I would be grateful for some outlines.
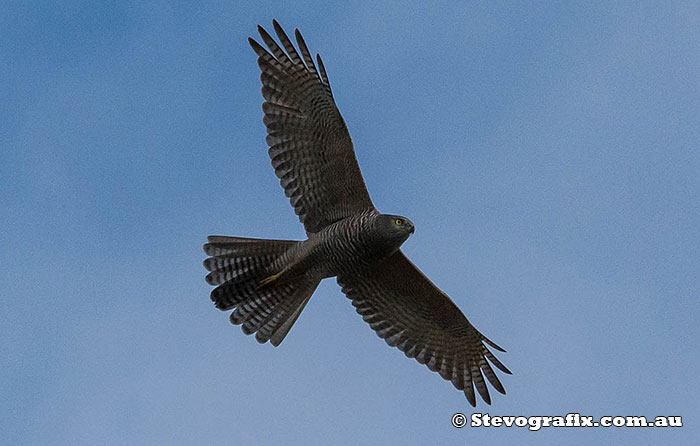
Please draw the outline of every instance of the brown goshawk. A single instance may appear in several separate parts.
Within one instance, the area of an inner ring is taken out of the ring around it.
[[[334,276],[360,315],[382,339],[442,376],[465,394],[471,405],[476,406],[475,388],[487,404],[491,402],[486,380],[499,392],[506,393],[491,364],[505,373],[511,373],[492,353],[487,346],[504,351],[475,328],[448,296],[434,285],[398,248],[414,231],[414,224],[405,217],[380,213],[374,206],[364,183],[347,127],[335,103],[323,62],[318,54],[315,63],[299,31],[295,32],[298,50],[278,23],[273,21],[281,46],[261,27],[257,27],[267,49],[253,39],[248,40],[256,54],[261,72],[264,117],[271,161],[282,186],[307,233],[308,240],[296,241],[210,236],[204,247],[208,284],[216,286],[210,296],[220,310],[234,310],[229,319],[262,343],[269,341],[276,347],[282,342],[322,279]]]

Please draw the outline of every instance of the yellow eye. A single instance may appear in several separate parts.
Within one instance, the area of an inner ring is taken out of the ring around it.
[[[399,226],[403,224],[405,222],[401,219],[396,219],[395,222],[396,225]]]

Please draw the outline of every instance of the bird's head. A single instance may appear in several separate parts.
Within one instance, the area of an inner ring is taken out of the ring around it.
[[[396,215],[382,214],[378,216],[377,221],[381,234],[387,239],[395,243],[398,248],[409,236],[411,234],[415,232],[415,227],[412,221],[405,217]]]

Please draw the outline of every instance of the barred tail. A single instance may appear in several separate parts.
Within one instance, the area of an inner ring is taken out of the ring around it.
[[[236,309],[229,318],[233,324],[242,325],[243,332],[248,335],[256,333],[257,342],[264,343],[270,341],[276,347],[282,342],[303,309],[319,283],[319,279],[310,279],[305,276],[292,280],[288,280],[278,283],[272,277],[280,271],[275,271],[275,263],[290,247],[303,242],[294,241],[218,236],[210,236],[204,247],[205,254],[212,256],[204,260],[204,266],[210,272],[205,279],[211,285],[218,285],[211,293],[211,299],[221,311]]]

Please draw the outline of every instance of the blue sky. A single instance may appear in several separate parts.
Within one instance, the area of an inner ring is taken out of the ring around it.
[[[687,443],[698,436],[700,278],[700,8],[696,2],[509,4],[443,2],[439,8],[420,2],[359,2],[353,7],[325,2],[173,3],[84,1],[56,4],[12,2],[0,12],[0,254],[0,396],[0,433],[7,444],[306,444],[314,439],[334,444],[439,443]],[[266,154],[258,67],[246,40],[259,23],[269,27],[275,17],[289,30],[300,27],[312,51],[322,53],[338,105],[348,124],[371,195],[379,210],[409,216],[418,228],[403,249],[453,299],[480,330],[509,351],[499,356],[515,375],[502,378],[508,394],[476,409],[495,415],[682,415],[686,426],[676,429],[595,429],[451,428],[450,417],[455,412],[473,413],[462,394],[438,376],[384,344],[358,316],[332,279],[323,282],[281,348],[257,344],[211,305],[204,277],[202,243],[209,234],[301,239],[305,235],[275,177]]]

